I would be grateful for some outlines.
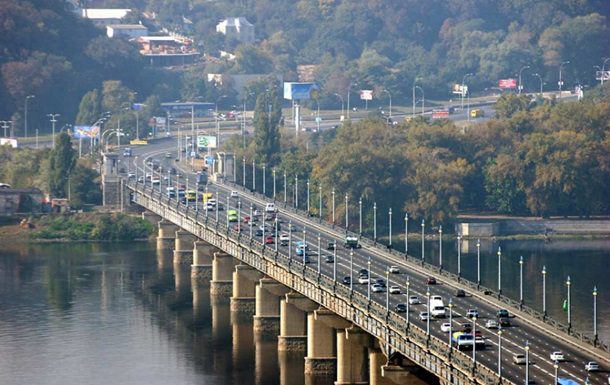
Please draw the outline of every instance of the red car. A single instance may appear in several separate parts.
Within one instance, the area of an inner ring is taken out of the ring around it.
[[[426,283],[429,285],[435,285],[437,283],[435,278],[433,277],[428,277]]]
[[[265,240],[265,244],[274,244],[275,242],[274,236],[270,235],[268,236],[266,236]]]
[[[243,231],[242,230],[242,228],[240,224],[236,224],[233,226],[233,230],[239,232]]]

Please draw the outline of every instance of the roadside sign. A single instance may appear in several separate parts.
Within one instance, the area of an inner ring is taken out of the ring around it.
[[[217,146],[216,140],[216,136],[198,136],[197,139],[197,146],[200,148],[216,148]]]
[[[361,90],[360,93],[360,99],[368,101],[373,99],[373,90]]]
[[[517,83],[516,79],[510,78],[506,79],[500,79],[498,82],[498,87],[502,89],[513,89],[517,88]]]
[[[318,123],[322,122],[322,118],[318,116],[318,117],[315,118],[316,123]]]

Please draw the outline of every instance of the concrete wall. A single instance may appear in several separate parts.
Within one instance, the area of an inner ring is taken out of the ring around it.
[[[498,220],[494,222],[464,222],[456,224],[456,231],[467,237],[487,237],[499,235],[536,234],[540,235],[547,234],[602,235],[610,235],[610,220],[588,220],[566,219],[510,219],[508,220]]]

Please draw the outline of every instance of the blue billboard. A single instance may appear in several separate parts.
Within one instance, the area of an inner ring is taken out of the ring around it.
[[[291,100],[301,100],[318,99],[319,95],[320,88],[318,84],[308,82],[302,83],[288,82],[284,82],[284,99]]]

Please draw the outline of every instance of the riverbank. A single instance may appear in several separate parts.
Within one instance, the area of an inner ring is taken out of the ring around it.
[[[131,241],[141,239],[148,239],[154,232],[154,227],[148,222],[138,217],[119,213],[106,213],[95,212],[89,213],[51,214],[33,217],[17,217],[3,218],[0,222],[0,242],[66,242],[89,241]]]

